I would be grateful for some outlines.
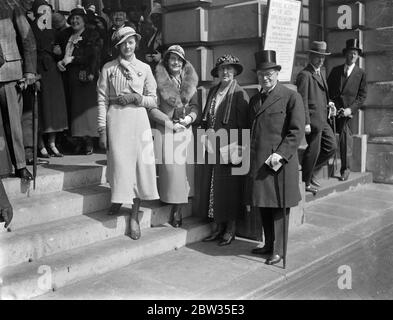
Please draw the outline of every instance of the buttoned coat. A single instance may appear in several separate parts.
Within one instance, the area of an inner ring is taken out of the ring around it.
[[[21,79],[24,73],[36,73],[37,56],[36,53],[36,45],[33,33],[27,20],[25,14],[19,2],[15,0],[4,0],[0,2],[0,45],[2,49],[5,64],[0,69],[0,82],[6,82],[15,81]]]
[[[329,98],[328,86],[324,76],[321,72],[321,78],[317,75],[312,65],[308,64],[297,76],[296,84],[299,92],[303,100],[305,115],[305,123],[311,125],[311,129],[316,132],[321,131],[324,125],[327,121],[327,114]]]
[[[334,67],[330,73],[328,79],[329,95],[331,100],[335,103],[337,109],[342,108],[350,108],[353,114],[360,108],[366,99],[367,93],[366,73],[362,69],[355,65],[349,77],[347,78],[344,73],[345,64]]]
[[[247,180],[246,202],[255,207],[264,207],[279,208],[283,207],[283,172],[282,168],[275,172],[264,163],[272,153],[276,153],[282,156],[285,161],[285,193],[286,207],[292,207],[297,205],[301,198],[299,187],[299,167],[297,151],[304,134],[305,122],[304,109],[301,96],[296,92],[287,88],[279,83],[277,83],[276,87],[271,91],[263,104],[259,93],[251,97],[249,110],[250,114],[251,134],[250,159],[250,170]]]

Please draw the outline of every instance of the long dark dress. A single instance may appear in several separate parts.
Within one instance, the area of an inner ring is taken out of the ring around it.
[[[231,164],[220,164],[219,143],[217,143],[216,154],[216,164],[206,164],[202,166],[200,208],[209,218],[213,218],[215,222],[221,223],[235,220],[242,209],[244,184],[244,176],[232,174],[232,170],[235,166]],[[225,129],[230,137],[229,130],[234,129],[244,129],[248,127],[248,97],[246,92],[236,83],[232,99],[230,105],[228,102],[229,92],[220,104],[218,105],[215,114],[212,110],[217,90],[219,86],[214,87],[210,90],[207,103],[204,111],[203,124],[204,129],[213,129],[216,131],[220,129]]]
[[[67,65],[65,77],[67,91],[69,95],[67,103],[70,110],[71,130],[72,136],[77,137],[89,136],[94,137],[98,136],[97,129],[97,95],[96,88],[100,59],[100,40],[99,35],[95,30],[85,29],[81,35],[81,39],[75,46],[73,53],[74,58],[73,62]],[[65,52],[68,40],[72,34],[72,28],[65,29],[66,36],[62,36],[63,41],[61,45],[64,54]],[[94,75],[94,80],[86,82],[80,80],[81,73],[90,74]]]
[[[57,67],[55,57],[53,53],[53,47],[56,42],[56,31],[52,29],[48,29],[40,30],[35,22],[32,25],[33,32],[36,40],[37,48],[37,71],[41,76],[41,90],[39,95],[40,119],[41,120],[40,127],[41,131],[45,133],[56,132],[62,131],[68,128],[67,114],[67,110],[64,90],[62,76]]]

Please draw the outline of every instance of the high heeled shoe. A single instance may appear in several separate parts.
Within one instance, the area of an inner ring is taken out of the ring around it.
[[[46,148],[44,147],[42,148],[38,151],[38,157],[43,158],[50,158],[50,156]]]
[[[56,147],[57,146],[50,146],[49,149],[49,153],[54,157],[63,157],[65,156],[61,153],[59,151]]]
[[[233,240],[234,240],[235,236],[235,234],[230,232],[226,232],[222,238],[222,239],[218,244],[218,246],[223,246],[230,245]]]

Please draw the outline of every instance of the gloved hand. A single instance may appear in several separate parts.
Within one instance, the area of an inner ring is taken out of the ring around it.
[[[192,117],[188,115],[183,118],[179,119],[179,123],[185,127],[186,127],[190,124],[191,124],[193,119],[192,118]]]
[[[31,73],[25,73],[24,76],[26,85],[28,86],[34,84],[34,83],[36,80],[35,74]]]
[[[330,118],[336,116],[337,112],[337,110],[335,106],[334,102],[329,102],[328,107],[329,108],[328,113],[328,118]]]
[[[179,123],[175,123],[173,129],[175,132],[180,132],[186,129],[184,125],[183,127],[183,125]]]
[[[99,135],[99,147],[105,150],[107,150],[107,136],[106,129],[104,128],[100,130]]]
[[[63,61],[62,60],[58,62],[57,65],[58,69],[62,72],[66,71],[66,69]]]
[[[133,92],[135,93],[132,93],[124,95],[117,97],[117,102],[119,105],[124,106],[130,104],[140,105],[142,101],[142,97],[140,94]]]

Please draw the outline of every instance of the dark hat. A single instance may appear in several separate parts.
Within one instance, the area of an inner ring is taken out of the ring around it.
[[[211,71],[211,75],[214,77],[218,77],[218,70],[220,66],[227,65],[232,65],[235,69],[238,75],[243,71],[243,67],[240,63],[238,58],[232,55],[228,54],[226,55],[224,55],[218,58],[215,66]]]
[[[255,53],[256,69],[256,70],[260,70],[273,69],[281,70],[281,65],[276,64],[276,51],[272,50],[265,50]]]
[[[308,51],[312,53],[323,55],[329,55],[332,53],[326,52],[327,48],[327,43],[324,41],[313,41],[311,44],[310,48]]]
[[[67,19],[67,23],[70,24],[71,24],[71,20],[73,16],[82,16],[86,23],[87,21],[87,15],[85,9],[82,7],[79,6],[71,10],[69,17]]]
[[[106,0],[103,1],[104,7],[103,12],[107,14],[111,14],[111,13],[120,11],[127,12],[130,10],[131,6],[130,1],[128,0],[109,0],[105,1]]]
[[[346,41],[346,46],[343,50],[343,54],[345,54],[347,50],[352,50],[350,49],[358,50],[359,54],[362,54],[362,51],[359,40],[357,39],[350,39]]]
[[[52,10],[53,8],[47,1],[43,0],[35,0],[32,5],[32,9],[31,10],[36,17],[37,15],[37,11],[40,6],[44,5],[49,6]]]

